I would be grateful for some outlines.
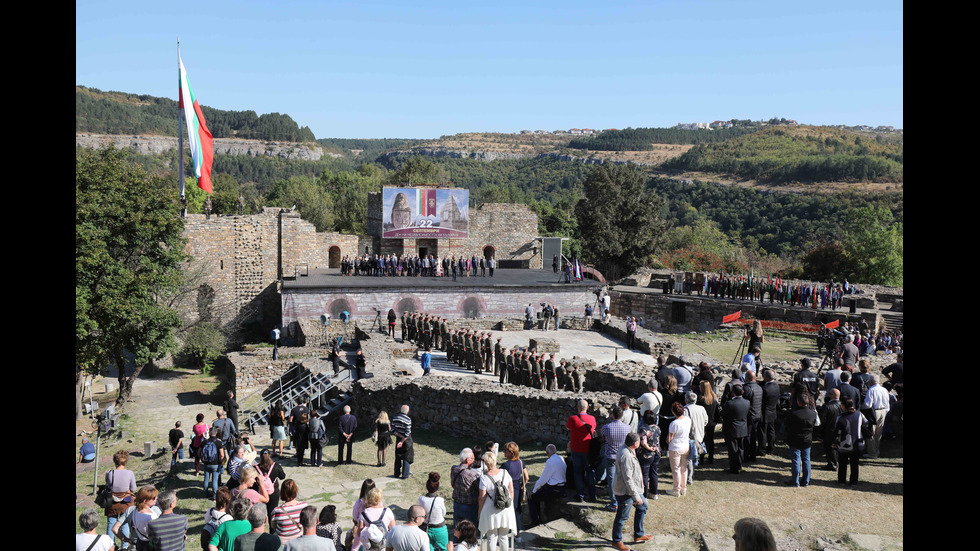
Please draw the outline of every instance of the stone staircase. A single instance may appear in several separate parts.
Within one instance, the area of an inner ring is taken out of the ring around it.
[[[349,390],[340,390],[339,385],[346,382],[353,382],[357,376],[355,368],[342,359],[340,363],[341,371],[336,375],[332,375],[332,370],[327,372],[311,372],[300,362],[265,390],[243,400],[243,422],[254,434],[256,426],[267,425],[273,405],[280,402],[288,408],[300,401],[303,396],[307,396],[311,404],[318,404],[316,408],[321,418],[325,418],[349,403],[353,397]]]

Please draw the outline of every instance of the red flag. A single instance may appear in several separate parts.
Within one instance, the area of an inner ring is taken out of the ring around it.
[[[840,320],[836,320],[834,321],[826,324],[827,329],[834,329],[838,327],[840,322]]]
[[[740,311],[735,312],[735,313],[727,315],[723,317],[722,323],[729,323],[738,319],[741,317],[741,311]]]

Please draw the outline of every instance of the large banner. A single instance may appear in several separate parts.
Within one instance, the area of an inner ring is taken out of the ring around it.
[[[401,188],[383,188],[383,238],[466,238],[468,234],[468,189]]]

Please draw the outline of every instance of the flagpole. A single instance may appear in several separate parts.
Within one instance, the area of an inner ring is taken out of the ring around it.
[[[186,217],[186,204],[183,166],[183,143],[182,120],[182,111],[181,107],[182,85],[180,71],[180,61],[179,36],[177,42],[178,64],[178,152],[179,195],[180,204],[181,202],[180,213],[181,218]]]

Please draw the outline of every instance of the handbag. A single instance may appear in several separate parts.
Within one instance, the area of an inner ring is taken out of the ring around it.
[[[113,497],[112,486],[114,478],[111,473],[110,483],[99,485],[98,488],[97,495],[94,501],[97,506],[104,509],[109,507],[113,502]]]

